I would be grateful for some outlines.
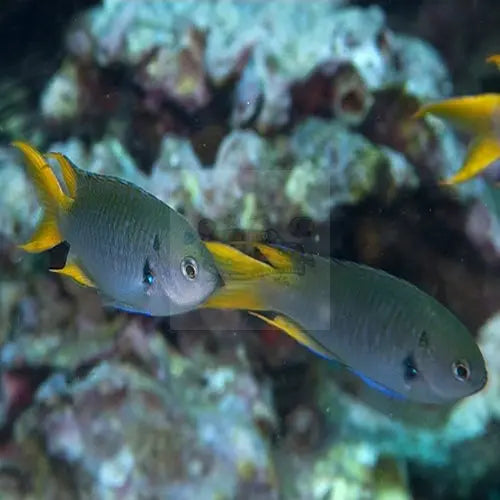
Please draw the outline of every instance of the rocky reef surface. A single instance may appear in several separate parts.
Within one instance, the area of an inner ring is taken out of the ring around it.
[[[369,2],[325,1],[106,1],[81,2],[58,23],[57,51],[41,47],[23,67],[10,62],[0,79],[0,187],[0,249],[0,496],[7,498],[337,499],[482,498],[499,487],[498,444],[500,368],[497,358],[500,327],[497,312],[500,301],[498,195],[483,177],[453,190],[439,188],[436,181],[459,168],[464,152],[463,139],[438,120],[415,121],[411,117],[421,102],[451,96],[454,87],[444,59],[422,36],[435,41],[456,75],[458,70],[441,37],[393,20],[395,14]],[[286,241],[300,241],[307,251],[364,262],[410,280],[445,303],[475,332],[489,366],[488,388],[450,408],[425,408],[384,398],[334,366],[316,358],[292,340],[242,313],[203,311],[168,319],[144,318],[103,309],[95,293],[45,271],[60,249],[38,256],[25,256],[14,246],[29,235],[39,217],[39,206],[19,159],[7,141],[25,138],[44,151],[61,151],[81,168],[129,179],[185,214],[204,238],[254,238],[272,233]],[[8,24],[32,3],[7,3],[0,25]],[[439,15],[429,2],[419,2],[430,17]]]

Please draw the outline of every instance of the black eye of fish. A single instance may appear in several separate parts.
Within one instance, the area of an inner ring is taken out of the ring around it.
[[[143,283],[149,286],[153,284],[154,280],[154,276],[150,266],[149,259],[146,259],[143,269]]]
[[[460,361],[455,361],[452,365],[452,369],[454,377],[458,380],[462,382],[466,381],[469,379],[470,375],[470,370],[467,362],[463,360],[458,360]]]
[[[187,257],[181,261],[181,269],[184,276],[191,281],[195,280],[198,274],[198,265],[195,259],[191,257]]]
[[[407,382],[414,380],[417,377],[419,373],[412,355],[408,355],[403,362],[404,370],[404,377]]]

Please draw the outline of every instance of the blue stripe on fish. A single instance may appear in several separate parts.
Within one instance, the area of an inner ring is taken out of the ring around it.
[[[351,369],[350,371],[360,378],[365,384],[374,389],[384,394],[389,397],[394,399],[403,400],[407,399],[405,396],[397,392],[393,391],[385,386],[377,382],[357,371]]]

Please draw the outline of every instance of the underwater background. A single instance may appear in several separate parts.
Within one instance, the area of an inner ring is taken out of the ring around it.
[[[497,164],[475,179],[448,189],[437,182],[459,170],[469,139],[438,119],[413,120],[412,116],[422,103],[459,95],[500,91],[500,73],[484,60],[500,50],[500,7],[496,0],[274,1],[58,0],[3,0],[0,15],[0,499],[302,499],[306,500],[499,499],[500,491],[500,191],[494,186],[500,175]],[[307,252],[364,263],[408,280],[446,304],[474,334],[488,365],[489,380],[486,389],[449,407],[431,407],[387,398],[335,364],[321,359],[289,337],[243,312],[203,310],[169,318],[150,318],[104,308],[97,293],[46,271],[65,256],[64,245],[38,256],[26,255],[15,246],[31,235],[41,211],[19,156],[8,143],[25,139],[43,151],[61,151],[82,169],[118,176],[139,185],[185,215],[204,239],[259,240],[298,244]]]

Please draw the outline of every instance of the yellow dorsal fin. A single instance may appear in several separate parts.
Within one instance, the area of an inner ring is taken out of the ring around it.
[[[229,245],[218,242],[205,242],[206,247],[214,257],[217,267],[224,279],[230,282],[234,280],[252,280],[256,278],[271,274],[276,271],[268,264],[260,261],[251,257]]]
[[[496,161],[500,159],[500,140],[492,136],[479,137],[474,140],[469,147],[466,158],[462,167],[456,174],[449,178],[440,182],[443,185],[452,185],[464,182],[476,176],[482,171]]]
[[[76,173],[72,164],[70,160],[66,156],[61,153],[55,152],[50,152],[45,155],[48,158],[52,158],[56,160],[60,165],[64,181],[66,185],[70,197],[75,198],[76,194]]]
[[[54,217],[49,213],[45,213],[30,240],[26,243],[18,246],[23,250],[30,253],[39,253],[55,247],[62,242],[62,238],[60,234]]]
[[[444,119],[461,129],[472,134],[476,134],[485,135],[490,133],[493,125],[493,116],[500,111],[500,94],[495,94],[491,93],[471,96],[458,97],[424,105],[414,114],[414,118],[420,118],[429,113]]]
[[[289,318],[279,314],[271,318],[259,313],[253,311],[249,311],[249,314],[258,318],[270,325],[284,332],[306,347],[328,359],[337,359],[334,355],[319,343],[316,341],[295,322]]]
[[[291,272],[294,268],[293,255],[285,250],[280,249],[276,247],[269,246],[265,244],[260,243],[256,243],[255,246],[258,250],[268,261],[274,268],[280,271],[287,271]]]
[[[500,69],[500,54],[496,54],[488,57],[486,60],[487,63],[491,63],[496,64],[498,69]]]
[[[71,278],[80,284],[89,287],[95,287],[95,285],[91,279],[90,279],[76,262],[72,260],[68,260],[65,266],[61,269],[51,269],[51,272],[62,274]]]

